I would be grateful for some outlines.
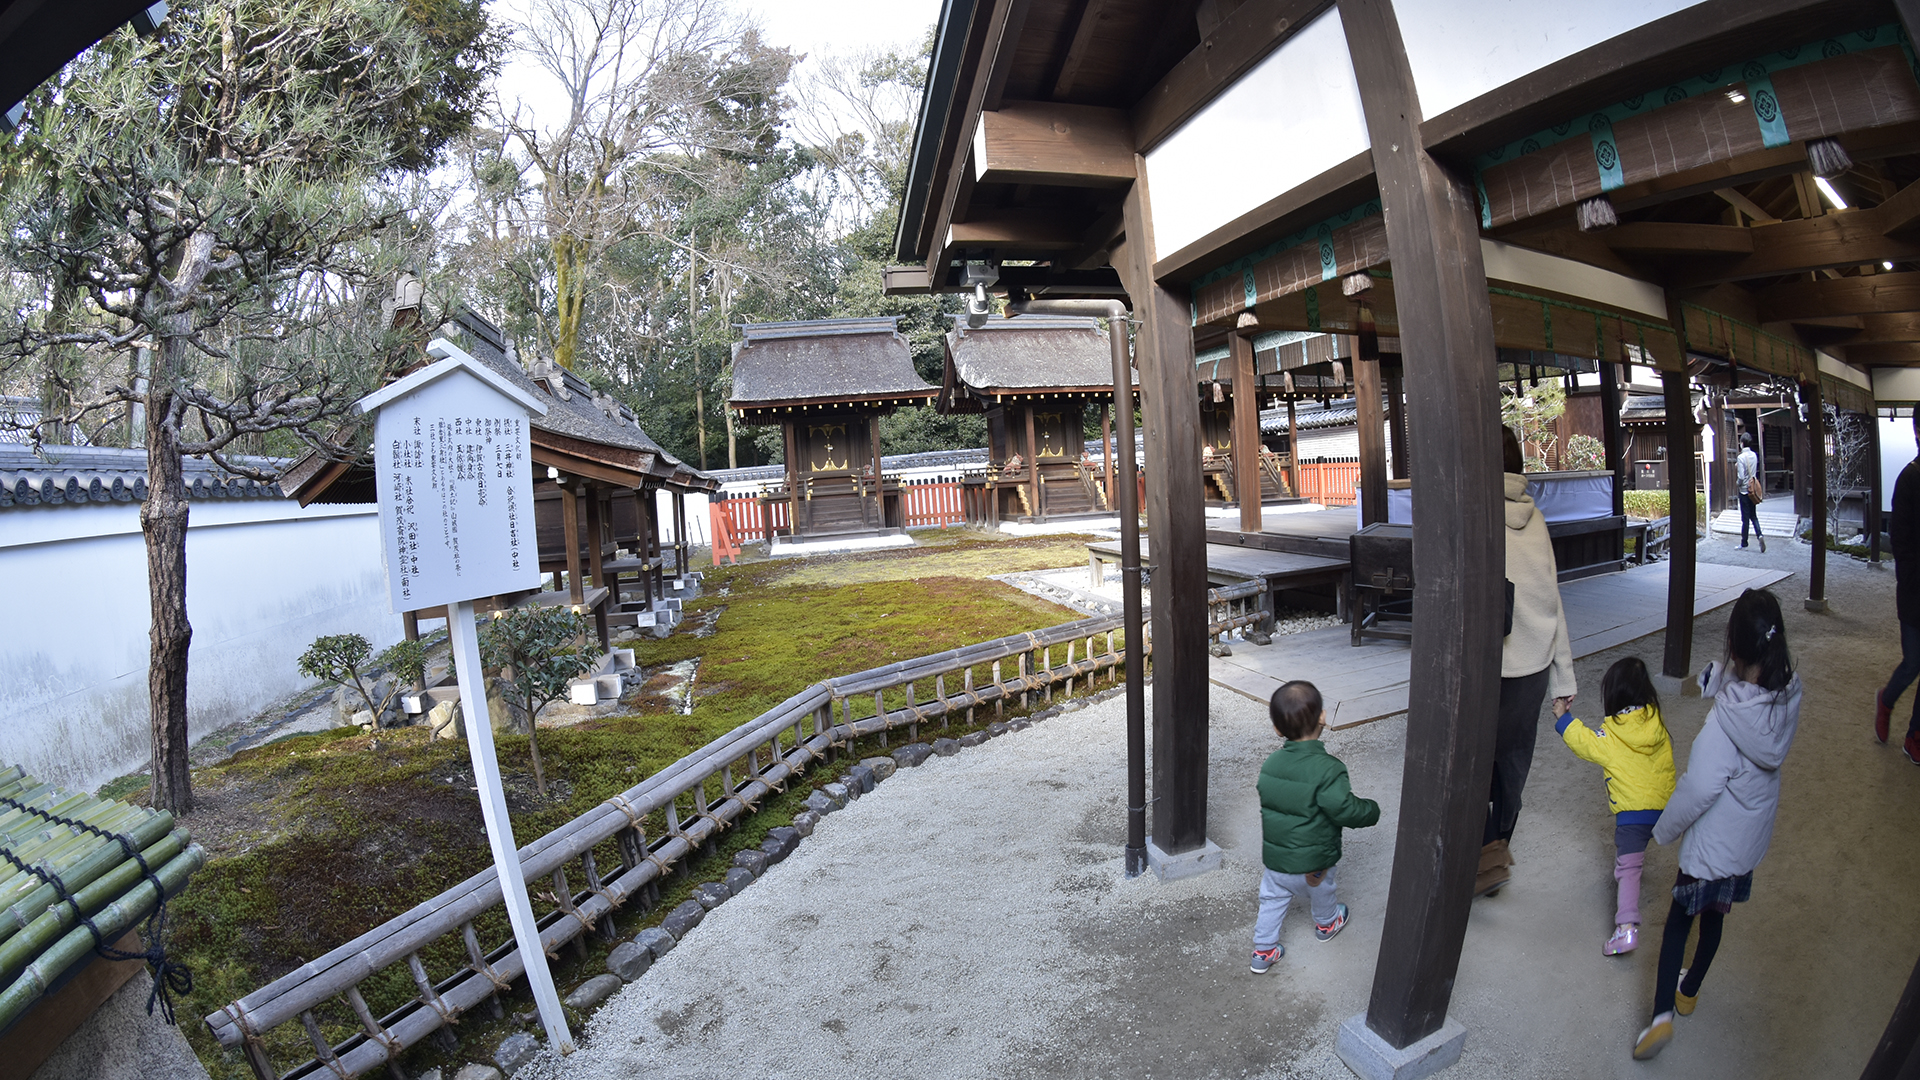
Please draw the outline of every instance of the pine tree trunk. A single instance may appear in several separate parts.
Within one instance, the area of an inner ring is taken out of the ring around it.
[[[162,369],[151,382],[147,398],[146,446],[148,466],[148,493],[140,514],[147,556],[151,611],[149,683],[152,758],[152,806],[182,816],[193,807],[188,757],[187,694],[188,653],[192,635],[186,607],[186,537],[189,509],[182,477],[183,467],[168,375],[179,369],[179,352],[186,347],[183,339],[168,337],[161,342]]]

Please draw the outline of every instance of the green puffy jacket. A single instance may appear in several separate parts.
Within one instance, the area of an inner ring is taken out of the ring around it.
[[[1376,825],[1381,813],[1377,802],[1352,795],[1346,766],[1327,752],[1319,740],[1288,741],[1264,762],[1257,784],[1262,807],[1263,831],[1263,862],[1267,869],[1283,873],[1306,874],[1328,869],[1341,859],[1341,829]]]

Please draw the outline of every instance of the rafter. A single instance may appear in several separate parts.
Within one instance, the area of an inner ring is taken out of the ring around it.
[[[1220,25],[1135,103],[1132,109],[1132,125],[1137,151],[1145,154],[1292,35],[1333,4],[1331,0],[1248,0],[1221,21]]]
[[[1755,230],[1734,226],[1669,222],[1637,222],[1624,224],[1604,232],[1602,236],[1607,246],[1615,251],[1637,255],[1745,255],[1754,251]]]
[[[1906,272],[1843,278],[1811,282],[1798,282],[1774,286],[1760,292],[1758,298],[1761,309],[1772,319],[1786,321],[1820,317],[1920,311],[1920,273]]]
[[[1846,362],[1859,367],[1892,366],[1920,366],[1920,342],[1894,342],[1860,345],[1847,345],[1844,350]]]

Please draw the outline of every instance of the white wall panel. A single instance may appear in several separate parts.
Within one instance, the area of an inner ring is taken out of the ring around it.
[[[0,580],[7,581],[7,618],[0,625],[0,762],[20,764],[37,778],[84,790],[143,766],[149,755],[147,676],[150,611],[138,503],[16,509],[0,513]],[[237,500],[193,502],[187,539],[188,613],[195,632],[189,655],[188,699],[190,740],[249,715],[304,685],[294,660],[320,634],[361,632],[379,649],[401,637],[401,619],[387,609],[377,519],[372,507],[299,507],[290,500]]]
[[[1694,0],[1396,0],[1394,6],[1418,90],[1423,117],[1431,118],[1548,65],[1642,25],[1693,6]]]
[[[1359,94],[1337,8],[1316,18],[1147,155],[1157,258],[1165,256],[1369,147]]]

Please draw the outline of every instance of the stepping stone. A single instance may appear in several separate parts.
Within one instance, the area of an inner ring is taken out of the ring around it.
[[[535,1057],[539,1049],[539,1044],[530,1033],[520,1032],[509,1036],[499,1044],[495,1054],[495,1062],[501,1073],[508,1077],[512,1076]]]
[[[892,776],[900,764],[892,756],[877,756],[863,759],[860,764],[872,770],[876,782],[884,781]]]
[[[844,800],[837,804],[825,791],[815,789],[807,798],[804,803],[808,811],[820,815],[828,814],[844,806]]]
[[[677,939],[682,939],[703,920],[706,910],[699,901],[690,899],[677,906],[661,923],[661,927]]]
[[[732,892],[725,884],[718,882],[707,882],[693,887],[692,897],[703,908],[710,911],[731,898]]]
[[[778,841],[781,845],[782,852],[781,859],[793,852],[799,844],[801,837],[797,830],[789,826],[778,826],[769,830],[768,835],[769,840]]]
[[[602,974],[591,979],[579,986],[564,999],[564,1003],[567,1007],[582,1011],[590,1010],[600,1004],[622,986],[624,980],[613,974]]]
[[[913,743],[893,751],[892,756],[899,766],[910,767],[917,767],[924,763],[933,753],[933,747],[925,743]]]
[[[724,880],[724,885],[736,896],[756,879],[750,871],[740,867],[733,867],[727,871]]]
[[[756,849],[738,851],[733,858],[733,866],[747,870],[755,878],[761,875],[770,864],[768,857],[764,852]]]
[[[988,741],[988,734],[983,731],[976,731],[961,736],[958,742],[961,747],[973,747],[981,745]]]
[[[958,752],[961,747],[960,743],[950,738],[941,738],[934,741],[932,748],[934,753],[943,757],[949,757]]]
[[[671,933],[659,927],[653,927],[642,931],[635,937],[634,942],[646,948],[656,961],[663,957],[675,947],[677,940]]]
[[[822,815],[811,810],[806,810],[794,815],[792,826],[799,835],[803,837],[811,836],[821,819]]]
[[[872,791],[878,779],[873,768],[863,762],[855,765],[850,769],[848,775],[853,782],[850,786],[850,790],[863,794]]]
[[[819,790],[834,802],[836,808],[844,808],[852,797],[847,786],[839,782],[830,782]]]
[[[997,738],[1006,733],[1010,730],[1010,726],[1006,723],[1002,722],[995,722],[989,724],[985,730],[985,732],[989,738]]]
[[[626,941],[616,946],[608,955],[607,966],[610,973],[624,981],[632,981],[638,978],[650,968],[654,958],[650,948],[638,941]]]

